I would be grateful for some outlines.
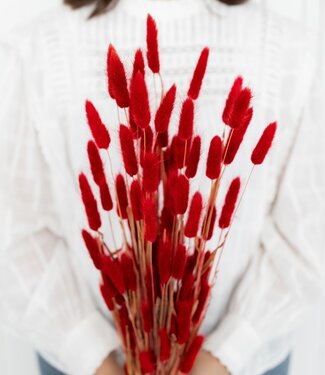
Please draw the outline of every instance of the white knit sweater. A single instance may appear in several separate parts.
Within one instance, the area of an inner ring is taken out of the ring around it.
[[[86,21],[90,8],[72,11],[64,6],[43,16],[32,25],[15,34],[7,44],[0,47],[1,206],[0,299],[0,322],[27,337],[48,360],[66,373],[74,375],[91,375],[109,352],[117,347],[119,342],[98,293],[98,274],[94,271],[81,241],[80,228],[86,224],[76,182],[78,173],[88,169],[85,147],[89,135],[84,116],[83,104],[86,98],[93,99],[114,135],[117,128],[116,109],[106,93],[105,56],[109,41],[115,45],[129,68],[135,47],[144,46],[146,13],[150,12],[158,21],[162,58],[163,76],[168,86],[174,80],[180,88],[179,101],[186,89],[199,52],[205,44],[211,48],[211,59],[196,115],[196,127],[200,134],[212,135],[221,131],[221,113],[227,92],[235,76],[241,73],[254,91],[255,117],[242,150],[242,155],[227,173],[228,182],[236,174],[247,176],[249,169],[249,153],[265,125],[274,120],[279,120],[279,131],[276,143],[266,165],[256,170],[236,219],[221,265],[221,270],[203,330],[207,335],[205,347],[221,360],[233,374],[257,375],[272,367],[285,357],[290,349],[289,334],[318,296],[323,274],[324,230],[321,225],[324,211],[324,146],[320,143],[325,139],[324,124],[320,123],[320,100],[312,85],[314,66],[309,40],[299,26],[251,3],[231,8],[212,0],[120,0],[116,8],[103,16]],[[115,169],[119,171],[119,162],[116,158]]]

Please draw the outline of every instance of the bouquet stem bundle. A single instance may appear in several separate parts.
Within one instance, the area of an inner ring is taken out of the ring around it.
[[[205,339],[199,333],[216,277],[221,254],[226,242],[240,196],[241,181],[238,176],[231,182],[220,214],[215,210],[226,166],[233,162],[242,142],[253,115],[250,90],[243,86],[243,80],[240,76],[235,81],[227,99],[223,115],[225,130],[222,137],[215,135],[211,140],[208,154],[205,162],[206,176],[211,182],[211,188],[207,202],[199,190],[190,194],[191,182],[197,173],[201,156],[201,137],[195,133],[194,118],[195,109],[206,71],[209,55],[208,47],[202,50],[181,109],[177,134],[171,137],[170,123],[174,108],[177,90],[175,84],[165,93],[160,68],[157,27],[153,17],[147,16],[147,42],[146,61],[140,48],[136,51],[131,78],[127,77],[124,66],[115,48],[110,44],[107,57],[108,91],[110,96],[125,113],[126,123],[120,124],[119,133],[123,172],[114,177],[111,169],[108,180],[104,168],[103,155],[109,158],[110,135],[97,110],[90,101],[86,101],[86,113],[93,140],[89,141],[87,149],[93,180],[98,189],[101,208],[110,215],[118,214],[123,241],[121,248],[109,248],[101,231],[102,220],[97,199],[85,174],[80,174],[79,179],[82,198],[91,231],[83,229],[82,234],[87,248],[96,268],[101,272],[101,294],[114,318],[120,337],[125,356],[125,372],[129,375],[153,374],[158,375],[189,374]],[[266,128],[252,153],[251,161],[253,165],[262,163],[272,144],[276,128],[274,123]],[[148,71],[161,79],[161,100],[153,113],[150,106],[146,75]],[[220,233],[219,240],[210,251],[206,245],[218,229]]]

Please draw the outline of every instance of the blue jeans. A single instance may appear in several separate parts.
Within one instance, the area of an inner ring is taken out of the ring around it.
[[[288,375],[289,373],[290,361],[290,357],[287,358],[287,359],[278,366],[275,368],[266,372],[264,375]]]
[[[46,362],[43,358],[39,356],[38,359],[40,371],[41,375],[66,375],[52,367],[51,365]],[[290,358],[288,357],[285,361],[275,368],[269,371],[268,371],[263,375],[288,375],[289,371]]]

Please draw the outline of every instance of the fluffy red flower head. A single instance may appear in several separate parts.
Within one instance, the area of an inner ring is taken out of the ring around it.
[[[185,236],[192,238],[196,236],[198,231],[201,214],[203,206],[203,204],[202,195],[198,192],[196,192],[193,197],[191,203],[189,211],[188,217],[185,228]]]
[[[144,374],[150,374],[154,372],[156,367],[155,362],[154,353],[150,351],[144,351],[140,353],[139,357],[141,369],[142,370]]]
[[[178,301],[177,306],[177,343],[182,344],[183,344],[188,340],[190,335],[191,319],[193,304],[193,300],[189,300],[187,301]]]
[[[111,211],[113,208],[113,203],[112,199],[108,185],[106,181],[102,181],[100,185],[100,194],[102,206],[105,211]]]
[[[119,136],[120,140],[120,144],[124,165],[126,171],[131,177],[137,174],[138,172],[138,164],[136,156],[133,138],[132,132],[128,127],[124,125],[120,125]]]
[[[130,102],[126,75],[124,66],[114,47],[110,43],[107,56],[107,64],[108,86],[108,90],[111,97],[116,100],[117,105],[121,108],[125,108],[128,107]]]
[[[187,260],[187,252],[185,246],[179,243],[176,249],[176,253],[173,259],[172,272],[172,277],[173,277],[177,280],[181,280],[183,277]]]
[[[105,182],[105,177],[103,164],[97,147],[94,141],[90,140],[88,143],[87,148],[88,157],[90,164],[92,175],[95,183],[96,183],[99,187],[102,182]]]
[[[251,160],[253,164],[258,165],[262,164],[264,160],[272,145],[275,135],[277,127],[277,123],[275,122],[267,126],[253,151],[251,156]]]
[[[143,190],[146,192],[155,192],[158,188],[160,180],[160,164],[158,156],[154,153],[147,152],[144,156],[143,159],[142,163],[143,171]]]
[[[79,185],[83,202],[87,216],[89,225],[90,228],[96,231],[101,227],[101,220],[98,209],[97,203],[92,191],[90,185],[86,176],[82,173],[79,176]]]
[[[107,276],[119,293],[122,294],[125,292],[126,288],[122,270],[121,265],[117,260],[114,260],[109,256],[104,255],[102,259],[102,269],[103,273]]]
[[[170,153],[173,163],[174,161],[175,165],[178,169],[182,169],[187,163],[191,145],[190,145],[189,141],[185,141],[182,139],[177,135],[173,137],[170,150],[171,154]]]
[[[159,330],[160,350],[160,361],[165,362],[163,361],[167,361],[170,357],[171,349],[171,341],[165,328],[163,328]]]
[[[232,182],[228,190],[219,220],[219,227],[222,229],[228,228],[230,226],[232,217],[235,209],[240,189],[240,185],[241,185],[239,176],[232,181]]]
[[[157,209],[156,204],[152,198],[148,198],[144,200],[143,204],[144,222],[145,228],[144,239],[147,241],[152,243],[156,240],[158,228],[157,219]]]
[[[95,266],[98,270],[100,270],[102,266],[102,258],[99,246],[98,245],[97,239],[92,236],[88,231],[84,230],[82,230],[82,235],[90,256]]]
[[[138,180],[134,180],[131,185],[130,192],[130,197],[131,205],[133,216],[136,221],[142,220],[143,218],[143,199],[140,184]]]
[[[243,82],[243,78],[240,76],[235,79],[235,80],[230,91],[227,99],[226,102],[222,117],[224,123],[228,125],[230,123],[232,114],[236,99],[238,98],[238,96],[242,89]]]
[[[162,285],[167,283],[171,276],[172,266],[171,261],[172,263],[172,246],[170,242],[168,241],[161,241],[159,242],[158,253],[158,266],[159,270],[160,282]]]
[[[147,87],[144,76],[139,70],[131,79],[130,90],[130,110],[134,121],[139,128],[144,130],[149,126],[151,117],[148,92]]]
[[[107,129],[103,123],[98,112],[94,106],[93,103],[87,100],[85,106],[86,113],[89,127],[91,131],[93,137],[96,143],[98,148],[107,149],[108,149],[109,146],[111,141],[109,133]]]
[[[126,219],[127,217],[128,198],[127,193],[126,186],[124,178],[121,174],[118,174],[115,181],[117,200],[117,208],[118,214],[122,219]]]
[[[191,82],[190,87],[188,91],[188,96],[194,100],[198,98],[201,88],[202,84],[205,74],[207,66],[209,55],[209,48],[205,47],[202,51],[196,66]]]
[[[158,33],[157,26],[155,21],[151,15],[147,15],[147,58],[149,67],[152,71],[154,73],[159,73],[160,69],[159,51],[158,44]]]
[[[211,141],[208,154],[206,169],[206,176],[212,180],[218,179],[220,175],[221,170],[222,154],[222,141],[220,137],[219,136],[215,136]]]
[[[198,354],[201,349],[202,346],[204,341],[204,337],[202,336],[197,336],[192,342],[184,356],[180,365],[180,371],[185,374],[186,374],[190,373],[193,367]]]
[[[224,151],[223,160],[226,165],[231,164],[233,161],[238,151],[243,140],[249,125],[252,119],[253,113],[253,108],[249,108],[245,116],[242,126],[237,129],[235,129],[231,132],[229,134]]]
[[[196,136],[193,140],[189,154],[188,158],[186,171],[185,173],[188,178],[192,178],[196,175],[200,159],[201,145],[201,140],[200,136]]]
[[[245,120],[245,116],[250,106],[252,95],[250,88],[242,88],[243,79],[239,76],[235,81],[230,92],[226,102],[225,108],[223,114],[223,119],[224,123],[232,128],[238,128],[243,125],[243,123]]]
[[[185,141],[190,140],[193,134],[194,124],[194,103],[192,99],[191,98],[187,98],[183,103],[179,122],[178,134],[179,138]]]
[[[189,194],[189,181],[186,176],[185,176],[181,174],[176,179],[175,183],[174,200],[174,209],[175,213],[181,215],[185,214],[186,211],[188,206]]]
[[[155,127],[157,132],[159,133],[163,133],[167,131],[170,121],[175,102],[176,94],[176,87],[174,84],[167,92],[164,97],[156,113],[155,120]]]
[[[212,213],[211,210],[211,208],[208,210],[203,222],[202,227],[202,237],[206,240],[210,240],[212,237],[216,220],[216,215],[217,213],[215,205],[212,209]]]
[[[136,291],[137,287],[137,280],[135,271],[133,257],[128,254],[124,252],[121,257],[121,267],[123,271],[123,274],[126,287],[128,291]]]
[[[133,76],[138,72],[139,72],[144,75],[145,75],[145,66],[143,54],[141,49],[137,49],[136,53],[135,54],[133,65],[133,71],[132,76]]]

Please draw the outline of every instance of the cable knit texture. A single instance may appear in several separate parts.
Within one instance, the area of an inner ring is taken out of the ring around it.
[[[77,186],[77,176],[80,170],[87,170],[86,145],[89,135],[84,114],[84,101],[88,98],[95,103],[112,134],[112,156],[115,172],[119,172],[118,137],[116,109],[106,93],[105,56],[108,44],[113,42],[130,72],[135,47],[144,47],[146,14],[150,12],[158,22],[163,76],[168,88],[174,80],[180,88],[177,99],[177,113],[187,91],[192,72],[201,49],[206,45],[211,48],[210,62],[196,113],[196,127],[203,136],[203,153],[207,152],[206,139],[222,131],[221,114],[226,95],[236,75],[242,74],[254,93],[255,116],[237,162],[227,172],[228,183],[239,173],[248,176],[250,153],[265,125],[275,120],[279,121],[279,130],[275,145],[265,166],[256,170],[238,214],[221,263],[221,269],[203,328],[207,337],[205,348],[222,361],[233,374],[258,375],[273,366],[286,356],[290,348],[289,334],[318,296],[324,265],[321,248],[325,242],[322,224],[324,209],[324,146],[320,144],[325,137],[320,111],[320,95],[312,85],[314,72],[313,54],[310,41],[299,26],[251,3],[231,8],[212,0],[120,0],[114,10],[90,21],[86,20],[92,8],[73,11],[63,6],[35,21],[31,27],[17,31],[0,49],[1,70],[0,74],[1,182],[0,322],[27,338],[53,364],[66,373],[74,375],[91,375],[109,352],[119,346],[119,341],[98,292],[98,274],[92,267],[81,240],[80,229],[86,224]],[[202,164],[195,184],[208,192],[208,187],[200,182],[205,170]],[[155,98],[151,98],[151,104],[155,107]]]

